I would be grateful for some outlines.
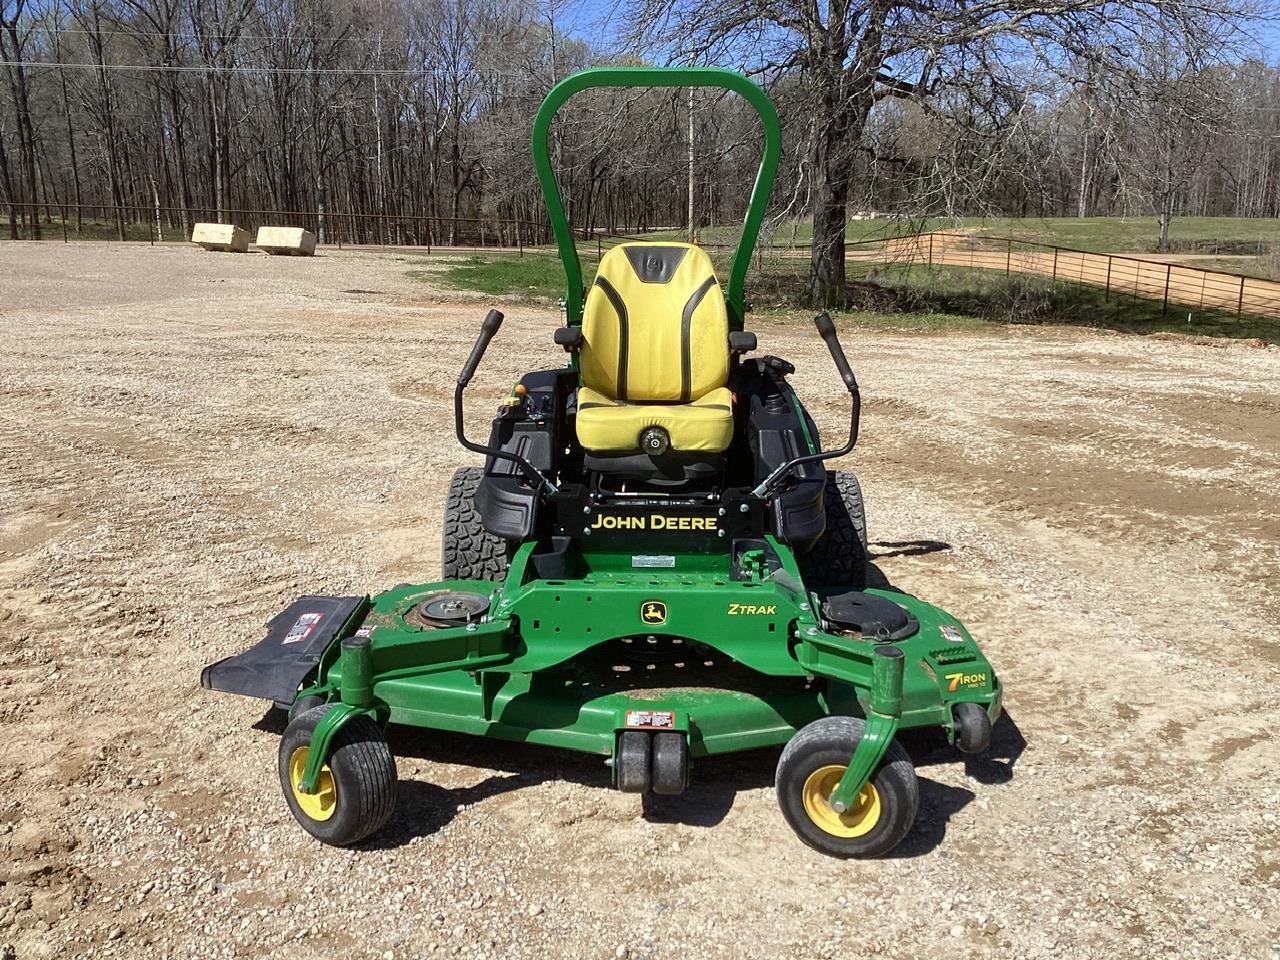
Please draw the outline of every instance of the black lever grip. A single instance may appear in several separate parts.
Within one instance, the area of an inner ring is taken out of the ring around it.
[[[827,313],[823,312],[815,317],[815,327],[827,346],[840,376],[849,392],[854,394],[858,389],[857,382],[842,348],[837,335],[834,323]]]
[[[472,378],[490,342],[499,330],[505,316],[499,311],[494,309],[489,311],[481,325],[481,330],[458,378],[458,384],[465,387]]]

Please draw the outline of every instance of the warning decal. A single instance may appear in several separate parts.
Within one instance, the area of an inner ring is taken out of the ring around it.
[[[319,612],[310,612],[300,615],[281,642],[284,645],[304,642],[311,634],[323,618],[323,614]]]
[[[674,712],[660,711],[651,711],[629,710],[625,716],[625,727],[629,729],[673,729],[675,720]]]

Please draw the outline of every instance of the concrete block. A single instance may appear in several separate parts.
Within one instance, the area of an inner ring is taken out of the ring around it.
[[[272,255],[310,256],[314,254],[316,243],[315,235],[303,228],[283,227],[264,227],[259,228],[255,242],[257,248]]]
[[[222,252],[248,252],[249,236],[246,231],[232,224],[206,223],[197,223],[194,227],[191,240],[206,250]]]

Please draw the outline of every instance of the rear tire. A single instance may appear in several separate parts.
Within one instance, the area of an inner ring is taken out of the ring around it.
[[[652,756],[652,792],[661,795],[677,795],[683,793],[689,782],[689,762],[688,741],[683,733],[668,731],[655,733],[653,737]]]
[[[508,542],[485,531],[474,502],[474,495],[483,475],[481,468],[463,467],[454,472],[447,493],[442,544],[442,578],[447,579],[503,581],[509,565],[510,551]]]
[[[616,782],[619,791],[631,793],[644,793],[650,790],[652,778],[652,739],[646,731],[628,730],[619,735],[616,753],[614,758]]]
[[[866,586],[867,546],[867,528],[862,491],[855,475],[848,471],[828,471],[825,492],[826,527],[823,534],[808,552],[797,557],[805,583],[809,588],[848,588],[859,590]]]
[[[344,846],[358,842],[380,829],[391,816],[396,802],[397,778],[394,760],[381,728],[368,715],[359,715],[346,722],[333,738],[328,761],[322,769],[319,792],[305,795],[297,787],[316,726],[332,707],[325,704],[295,716],[286,729],[279,746],[278,769],[283,791],[291,813],[308,832],[326,844]]]

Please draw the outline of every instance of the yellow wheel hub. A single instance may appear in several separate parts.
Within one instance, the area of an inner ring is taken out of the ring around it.
[[[841,838],[850,839],[863,836],[871,831],[881,818],[881,801],[875,786],[869,782],[859,791],[852,806],[843,813],[839,813],[830,806],[829,799],[845,772],[846,766],[828,765],[816,769],[806,780],[802,789],[802,800],[805,811],[811,821],[826,833]]]
[[[290,757],[288,768],[291,787],[294,798],[302,812],[311,819],[317,821],[326,821],[335,814],[337,803],[337,791],[332,771],[328,764],[322,766],[317,779],[316,792],[310,794],[304,793],[299,789],[310,748],[303,746],[296,749]]]

